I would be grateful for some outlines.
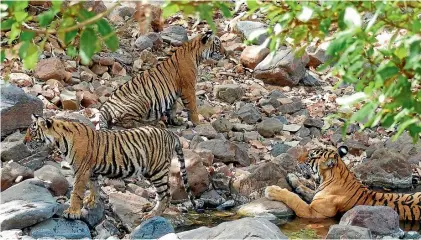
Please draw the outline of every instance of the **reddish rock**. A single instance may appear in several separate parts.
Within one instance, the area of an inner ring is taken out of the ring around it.
[[[36,177],[44,181],[49,182],[49,186],[48,188],[53,192],[54,196],[62,196],[66,194],[68,190],[69,186],[69,184],[67,180],[64,175],[60,172],[60,170],[53,166],[49,165],[45,165],[34,173],[35,177]]]
[[[15,184],[17,183],[16,181],[19,176],[21,178],[19,182],[26,179],[35,177],[34,176],[34,174],[32,170],[19,164],[15,162],[9,162],[11,163],[7,163],[1,168],[0,172],[1,180],[1,187],[0,191],[3,191]]]
[[[120,63],[116,62],[114,62],[114,64],[112,66],[111,73],[115,76],[126,76],[126,71],[124,67],[122,67]]]
[[[65,68],[63,64],[60,59],[54,58],[50,58],[48,59],[43,59],[39,61],[36,67],[35,71],[34,76],[44,81],[51,79],[62,80],[68,79],[69,78],[68,74],[65,70]],[[71,79],[71,75],[70,73],[70,77]]]
[[[63,90],[60,95],[61,100],[63,109],[66,110],[78,110],[79,108],[79,102],[77,98],[76,93],[75,91]]]
[[[250,46],[247,46],[242,53],[240,57],[240,63],[241,63],[246,67],[252,69],[254,69],[269,53],[270,52],[268,48],[263,47],[254,45]]]
[[[10,73],[9,78],[9,82],[13,84],[18,86],[19,87],[28,87],[33,85],[33,81],[32,81],[31,77],[26,74],[22,73]]]
[[[88,91],[81,91],[76,93],[78,99],[80,99],[80,102],[83,107],[87,108],[94,104],[97,104],[99,100],[98,96]]]
[[[108,67],[106,66],[105,66],[98,64],[94,64],[92,68],[91,67],[92,72],[98,75],[102,75],[104,73],[108,71]]]
[[[100,65],[107,66],[112,66],[114,63],[115,62],[114,58],[110,57],[100,57],[98,62]]]

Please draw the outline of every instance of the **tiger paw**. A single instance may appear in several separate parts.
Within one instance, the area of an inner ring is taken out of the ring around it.
[[[283,198],[280,198],[284,195],[283,192],[289,190],[282,188],[278,186],[272,185],[274,186],[270,186],[266,187],[265,192],[265,197],[270,200],[277,200],[279,201]]]
[[[93,196],[89,194],[89,195],[84,198],[83,201],[83,205],[89,209],[93,209],[95,206],[96,205],[95,196]]]
[[[143,206],[142,207],[142,211],[145,212],[149,212],[154,208],[153,204],[149,203],[148,203]]]
[[[79,209],[76,210],[70,208],[66,209],[63,213],[63,217],[69,219],[74,219],[72,220],[79,219],[81,218],[81,210]]]

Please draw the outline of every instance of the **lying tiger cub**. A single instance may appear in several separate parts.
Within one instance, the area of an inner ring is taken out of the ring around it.
[[[29,150],[36,150],[47,144],[55,144],[65,156],[67,161],[72,165],[75,173],[74,185],[70,200],[70,207],[63,212],[64,217],[72,219],[80,219],[82,203],[89,208],[93,208],[99,197],[99,187],[97,183],[97,176],[101,175],[111,178],[126,178],[142,175],[152,182],[157,192],[156,196],[157,202],[150,212],[144,216],[143,220],[162,213],[170,203],[169,178],[170,167],[172,156],[176,153],[180,166],[180,173],[187,192],[195,210],[196,206],[188,182],[182,146],[177,136],[172,132],[163,128],[146,127],[117,131],[106,130],[96,131],[83,124],[55,119],[46,119],[36,115],[32,115],[33,122],[25,135],[24,142]],[[90,189],[90,194],[84,198],[85,189],[88,184]]]
[[[347,167],[341,158],[348,153],[348,148],[342,145],[338,150],[324,149],[316,149],[309,151],[307,158],[303,160],[310,166],[314,174],[317,174],[320,179],[320,184],[310,204],[308,204],[304,201],[296,194],[285,189],[275,186],[270,186],[265,189],[265,197],[272,200],[283,202],[295,212],[297,216],[304,218],[326,218],[333,217],[338,213],[342,213],[347,211],[357,205],[384,206],[388,206],[394,209],[399,215],[401,220],[421,220],[421,192],[409,194],[389,193],[383,193],[370,190],[359,182],[351,171]],[[307,189],[304,185],[300,189]]]

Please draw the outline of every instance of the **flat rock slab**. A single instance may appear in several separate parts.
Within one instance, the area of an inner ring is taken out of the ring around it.
[[[276,216],[281,218],[284,217],[294,216],[295,215],[293,211],[287,206],[283,203],[282,202],[269,200],[265,198],[260,198],[249,203],[242,205],[237,212],[238,214],[246,216],[255,216],[260,215],[266,213],[270,213]]]
[[[69,220],[62,218],[57,219],[49,219],[34,226],[30,230],[30,235],[35,238],[63,238],[72,239],[91,238],[90,231],[88,227],[83,221],[77,220]]]

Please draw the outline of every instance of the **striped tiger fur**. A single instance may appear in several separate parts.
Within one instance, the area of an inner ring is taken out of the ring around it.
[[[364,186],[347,167],[341,158],[347,154],[348,150],[347,146],[340,146],[338,150],[328,149],[316,149],[309,151],[307,156],[301,159],[310,167],[313,173],[319,175],[320,183],[310,204],[305,203],[297,194],[276,186],[268,186],[265,191],[265,196],[269,199],[283,202],[295,211],[297,216],[305,218],[326,218],[335,216],[336,214],[345,212],[357,205],[384,206],[388,206],[394,209],[398,213],[401,220],[410,220],[412,221],[421,219],[421,192],[407,194],[399,193],[384,193],[371,190]],[[309,189],[304,186],[300,186],[302,190]],[[294,185],[300,185],[295,182]]]
[[[110,128],[112,123],[126,121],[126,120],[146,123],[159,121],[163,117],[167,117],[167,123],[174,124],[176,101],[180,97],[185,107],[188,109],[188,119],[195,125],[199,124],[198,112],[197,111],[195,89],[199,63],[203,60],[210,59],[218,60],[225,57],[225,50],[219,38],[209,31],[196,37],[175,50],[173,55],[153,68],[146,71],[117,88],[109,98],[100,108],[99,121],[97,128],[104,129]]]
[[[169,179],[169,171],[172,157],[176,152],[180,166],[180,172],[186,191],[195,209],[196,207],[188,182],[182,147],[178,137],[172,132],[168,130],[151,126],[118,131],[104,130],[97,131],[88,127],[84,124],[55,119],[45,119],[39,116],[32,115],[33,122],[28,129],[24,139],[26,146],[32,151],[38,149],[43,145],[56,144],[66,159],[74,167],[75,181],[70,200],[70,206],[64,213],[65,218],[76,219],[80,218],[82,203],[86,206],[92,208],[99,197],[97,182],[98,174],[111,178],[124,178],[142,175],[153,184],[157,192],[157,202],[153,209],[143,218],[146,219],[152,216],[161,214],[166,208],[170,202]],[[85,189],[88,184],[90,189],[90,194],[84,198]]]

